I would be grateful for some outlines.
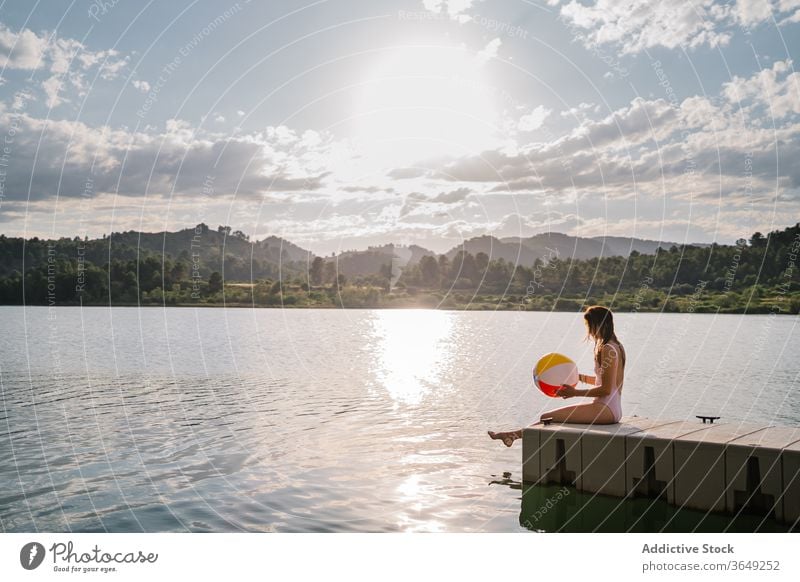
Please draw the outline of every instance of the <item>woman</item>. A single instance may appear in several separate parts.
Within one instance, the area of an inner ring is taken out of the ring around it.
[[[594,387],[582,390],[564,383],[556,394],[565,399],[578,396],[594,398],[591,402],[567,406],[543,413],[539,420],[550,419],[554,422],[589,424],[613,424],[619,422],[622,416],[621,403],[621,394],[624,376],[625,350],[615,335],[612,312],[607,308],[600,306],[591,306],[584,313],[584,320],[587,330],[587,337],[594,340],[595,376],[579,374],[579,381]],[[490,438],[502,440],[509,448],[515,440],[522,437],[522,429],[514,431],[502,432],[489,431]]]

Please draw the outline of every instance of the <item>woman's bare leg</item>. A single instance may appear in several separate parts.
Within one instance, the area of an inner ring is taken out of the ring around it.
[[[540,419],[550,418],[554,422],[584,424],[613,424],[617,422],[614,419],[613,414],[605,404],[592,402],[567,406],[543,413]]]
[[[488,431],[489,436],[493,439],[498,440],[502,440],[508,447],[512,446],[514,441],[522,438],[524,429],[519,429],[515,431],[500,432]],[[542,419],[530,425],[531,427],[543,424]],[[543,415],[542,418],[548,418],[548,415]]]
[[[612,413],[604,404],[592,402],[567,406],[549,411],[542,414],[539,421],[530,426],[541,424],[546,419],[561,423],[590,424],[616,424]],[[502,440],[507,447],[511,447],[515,441],[522,438],[523,428],[513,431],[499,432],[487,431],[491,439]]]
[[[508,447],[512,446],[513,442],[518,439],[522,438],[522,433],[523,429],[519,429],[515,431],[498,432],[488,431],[490,437],[495,440],[502,440],[504,444]]]

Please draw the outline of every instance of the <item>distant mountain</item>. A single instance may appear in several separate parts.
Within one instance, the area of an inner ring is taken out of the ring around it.
[[[519,265],[530,266],[538,259],[546,260],[551,258],[568,259],[587,259],[601,257],[622,256],[627,257],[633,251],[643,254],[653,254],[658,247],[667,250],[673,246],[681,246],[677,243],[625,237],[577,237],[560,233],[541,233],[528,238],[512,237],[498,238],[486,235],[470,239],[448,251],[447,256],[451,259],[460,251],[466,251],[474,255],[481,251],[493,259],[503,259]]]
[[[530,247],[519,239],[502,240],[492,236],[485,235],[467,240],[461,245],[456,246],[445,254],[451,261],[460,250],[475,255],[481,252],[487,254],[492,260],[501,258],[512,263],[527,266],[532,265],[536,259],[545,256],[545,250]]]
[[[371,247],[363,251],[346,251],[326,260],[337,262],[338,271],[348,277],[365,276],[380,273],[381,267],[393,264],[397,269],[416,264],[425,256],[435,256],[434,252],[417,245],[406,246],[402,245],[387,244],[380,246]]]
[[[222,257],[223,246],[225,255],[249,259],[252,255],[254,259],[276,263],[281,262],[308,261],[310,252],[288,241],[275,236],[270,236],[260,241],[250,242],[249,237],[238,231],[212,229],[202,223],[195,227],[173,232],[148,233],[133,231],[114,233],[109,237],[113,244],[127,245],[159,253],[163,252],[175,258],[198,251],[206,255]]]
[[[633,249],[642,254],[654,254],[658,248],[667,250],[673,246],[680,247],[682,243],[660,241],[627,237],[606,236],[590,237],[595,240],[604,241],[607,249],[603,256],[628,256]],[[704,243],[687,243],[683,246],[700,247],[706,247],[711,245]]]
[[[525,238],[515,237],[498,238],[487,235],[472,238],[444,253],[452,260],[459,251],[466,251],[474,255],[482,251],[492,259],[502,258],[512,263],[527,266],[533,265],[536,259],[565,258],[584,259],[615,256],[629,256],[632,250],[644,254],[653,254],[657,248],[668,249],[677,243],[625,237],[577,237],[559,233],[544,233]],[[406,246],[388,244],[357,251],[352,249],[325,260],[338,263],[338,271],[348,277],[365,276],[379,273],[381,268],[391,264],[400,268],[417,264],[423,256],[437,256],[434,252],[417,245]]]

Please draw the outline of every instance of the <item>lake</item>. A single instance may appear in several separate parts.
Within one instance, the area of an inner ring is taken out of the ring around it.
[[[517,429],[563,401],[547,398],[532,387],[531,368],[538,355],[555,350],[572,356],[582,371],[592,371],[591,345],[585,341],[581,314],[562,313],[395,310],[292,310],[288,309],[0,307],[3,332],[0,336],[0,531],[521,531],[521,442],[509,449],[486,437],[486,429]],[[797,316],[684,314],[617,314],[617,329],[628,355],[623,404],[624,414],[692,420],[697,413],[782,425],[800,425],[800,336]]]

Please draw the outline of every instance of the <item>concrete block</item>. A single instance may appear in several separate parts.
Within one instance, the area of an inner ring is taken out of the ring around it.
[[[573,485],[582,490],[605,493],[612,495],[623,495],[625,488],[625,456],[624,437],[629,434],[671,422],[637,417],[624,417],[621,423],[612,425],[586,425],[553,423],[549,425],[537,425],[523,430],[523,480],[530,483]]]
[[[672,421],[645,428],[641,431],[627,435],[625,440],[626,450],[626,495],[633,498],[641,497],[662,499],[672,503],[674,499],[674,467],[672,449],[672,441],[676,438],[709,429],[712,425],[704,425],[698,422],[680,421]]]
[[[772,427],[732,440],[727,444],[725,468],[726,474],[726,510],[732,514],[748,513],[771,517],[784,521],[784,488],[781,456],[784,448],[800,440],[800,428]]]
[[[584,431],[591,429],[591,425],[567,424],[550,424],[552,425],[539,427],[540,437],[540,477],[539,482],[543,484],[555,484],[576,486],[581,469],[581,459],[580,438]]]
[[[783,478],[783,521],[796,526],[800,523],[800,442],[795,442],[785,447],[781,453]]]
[[[625,438],[641,431],[666,424],[670,421],[633,417],[622,418],[621,423],[612,425],[594,425],[584,431],[580,438],[581,450],[581,470],[578,476],[577,487],[583,491],[598,493],[620,497],[624,497],[626,493],[626,453]]]
[[[661,499],[678,508],[697,509],[702,523],[709,522],[708,512],[726,512],[747,519],[762,519],[754,515],[773,518],[791,525],[800,523],[800,428],[785,428],[743,423],[704,424],[694,421],[674,421],[627,417],[621,423],[613,425],[550,424],[531,427],[523,431],[523,480],[527,483],[574,486],[578,491],[618,497]],[[599,517],[587,507],[579,515],[614,528],[619,526],[610,516]],[[586,499],[602,499],[589,495]],[[689,529],[701,526],[699,522]]]
[[[739,423],[711,424],[707,429],[676,437],[672,442],[674,462],[674,503],[679,506],[706,511],[724,512],[726,508],[726,483],[725,456],[727,443],[762,430],[768,426]]]
[[[540,465],[540,431],[536,428],[526,428],[523,430],[522,447],[522,471],[523,481],[527,483],[536,483],[540,481],[541,472]]]

